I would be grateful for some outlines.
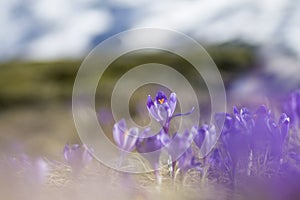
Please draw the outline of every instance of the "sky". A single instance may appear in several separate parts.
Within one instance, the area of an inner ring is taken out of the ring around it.
[[[300,1],[294,0],[188,0],[168,0],[160,1],[156,0],[150,1],[140,0],[14,0],[1,0],[0,5],[0,62],[12,59],[47,60],[83,57],[100,42],[115,34],[132,28],[155,27],[171,29],[182,32],[194,38],[202,44],[216,44],[236,40],[259,46],[265,46],[269,49],[279,48],[289,52],[299,58],[300,52]]]

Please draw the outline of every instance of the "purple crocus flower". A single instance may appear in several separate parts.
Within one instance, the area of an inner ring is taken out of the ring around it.
[[[174,171],[176,164],[181,157],[181,161],[179,162],[183,162],[182,157],[187,157],[187,160],[189,157],[185,153],[187,150],[191,145],[193,141],[194,136],[192,131],[186,130],[183,134],[177,133],[175,133],[171,139],[168,135],[164,134],[162,136],[162,142],[167,148],[167,150],[169,154],[169,170],[172,177],[174,175]],[[188,161],[183,161],[186,162]]]
[[[228,160],[231,168],[231,177],[234,177],[235,171],[237,166],[244,169],[247,169],[247,175],[251,174],[251,169],[253,166],[253,160],[266,163],[267,160],[272,160],[272,166],[278,168],[282,154],[283,144],[288,133],[289,129],[289,119],[286,114],[282,113],[277,123],[272,113],[266,106],[262,105],[253,113],[246,108],[239,109],[235,107],[232,115],[228,114],[220,114],[216,115],[216,123],[219,127],[218,118],[225,119],[224,126],[220,128],[222,130],[221,137],[221,143],[223,146],[222,151],[225,156],[222,160]],[[260,161],[260,158],[264,158],[264,161]]]
[[[221,142],[225,147],[227,151],[229,157],[233,165],[235,165],[238,159],[242,157],[246,157],[249,149],[249,135],[252,129],[251,120],[252,120],[250,112],[245,108],[239,110],[235,106],[233,115],[227,114],[216,114],[215,119],[217,125],[221,130]],[[220,127],[220,119],[224,119],[224,123],[223,127]]]
[[[200,149],[202,145],[205,138],[206,128],[207,127],[202,127],[198,129],[198,127],[197,126],[193,126],[191,131],[194,136],[194,142],[199,149]]]
[[[264,105],[263,105],[258,108],[258,109],[253,116],[254,120],[254,126],[252,132],[252,147],[254,151],[258,150],[259,151],[267,149],[265,148],[270,148],[271,152],[269,152],[275,156],[280,156],[282,151],[282,145],[288,133],[290,120],[285,113],[282,113],[279,119],[279,120],[278,124],[272,115],[271,111],[267,109]]]
[[[296,90],[288,95],[288,97],[284,100],[283,105],[283,112],[285,112],[290,118],[291,123],[294,127],[299,128],[300,128],[300,90]]]
[[[209,125],[204,124],[199,128],[196,126],[193,127],[191,131],[192,135],[194,136],[193,140],[197,147],[201,150],[202,156],[206,156],[213,148],[213,147],[217,142],[217,133],[214,125],[209,126]]]
[[[138,133],[138,128],[135,127],[128,129],[126,123],[124,119],[122,119],[114,125],[113,130],[113,137],[116,143],[121,150],[129,152],[133,151],[135,148],[136,140],[137,142],[139,131]]]
[[[187,115],[191,114],[193,112],[194,108],[190,111],[186,113],[181,114],[175,114],[174,116],[174,112],[176,108],[177,100],[176,95],[175,93],[171,93],[169,99],[166,96],[163,91],[159,91],[156,96],[154,102],[149,94],[149,97],[148,95],[147,106],[148,110],[150,114],[156,121],[160,123],[160,124],[163,128],[166,134],[167,133],[168,134],[170,122],[172,118],[180,116]]]
[[[159,163],[161,151],[159,150],[164,147],[164,143],[169,139],[165,138],[168,137],[164,131],[163,132],[163,128],[158,134],[147,137],[148,132],[151,130],[147,129],[143,131],[141,135],[142,137],[137,140],[136,145],[136,150],[145,158],[146,158],[154,170],[157,181],[159,185],[161,182],[161,178],[158,171],[159,167]]]
[[[252,129],[254,125],[254,121],[251,113],[248,109],[244,107],[240,109],[239,109],[236,107],[234,107],[234,114],[235,122],[236,122],[235,126],[246,131],[250,130]]]
[[[162,139],[163,144],[167,147],[167,150],[172,159],[175,159],[188,149],[191,145],[193,141],[194,136],[192,131],[190,131],[186,130],[183,134],[177,133],[174,134],[171,139],[169,136],[163,136]]]
[[[152,99],[150,95],[148,96],[147,107],[150,114],[153,118],[163,126],[171,119],[176,107],[177,101],[176,94],[171,92],[169,100],[166,96],[163,91],[159,91],[156,96],[154,102]]]
[[[86,145],[81,145],[77,144],[71,145],[73,146],[66,144],[68,145],[65,145],[63,153],[64,153],[64,157],[66,161],[71,167],[74,174],[78,174],[87,164],[91,162],[93,158],[91,154],[91,150],[86,147]]]
[[[159,133],[149,137],[147,137],[148,132],[149,134],[149,129],[147,129],[143,132],[142,133],[142,137],[137,140],[136,144],[136,148],[137,152],[141,153],[149,162],[152,167],[156,170],[159,168],[159,163],[160,151],[159,151],[164,145],[166,139],[166,135],[162,129]]]

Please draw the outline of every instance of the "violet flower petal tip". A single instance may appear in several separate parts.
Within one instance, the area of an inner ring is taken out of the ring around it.
[[[148,95],[147,102],[147,106],[149,110],[153,105],[154,107],[154,103],[150,95]]]
[[[169,104],[170,110],[170,114],[171,116],[174,112],[176,108],[177,100],[176,93],[171,93],[170,96]]]
[[[123,140],[122,135],[124,135],[125,132],[127,128],[126,123],[124,119],[123,119],[118,122],[114,124],[113,129],[113,136],[114,140],[118,146],[121,146]]]
[[[170,101],[172,102],[176,102],[177,101],[176,92],[175,94],[174,92],[170,94]]]

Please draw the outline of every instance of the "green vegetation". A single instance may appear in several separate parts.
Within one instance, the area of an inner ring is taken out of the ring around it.
[[[61,61],[41,62],[28,62],[14,61],[0,64],[0,109],[18,105],[43,104],[59,102],[70,101],[71,97],[73,84],[77,71],[81,64],[81,60],[65,60]],[[132,67],[142,64],[155,61],[171,66],[178,70],[182,73],[184,70],[184,75],[189,77],[192,82],[197,78],[193,76],[193,72],[191,67],[187,67],[188,63],[184,59],[180,59],[172,54],[165,52],[161,54],[153,54],[147,55],[138,53],[125,55],[116,60],[109,69],[105,71],[105,77],[99,82],[103,81],[103,84],[109,92],[117,78]],[[232,79],[235,76],[248,70],[253,66],[254,60],[253,49],[247,46],[236,44],[225,44],[220,46],[214,46],[206,48],[221,71],[225,82]]]

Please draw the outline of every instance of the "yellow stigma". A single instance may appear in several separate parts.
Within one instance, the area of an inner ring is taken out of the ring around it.
[[[162,99],[158,99],[159,103],[162,104],[164,103],[165,99],[163,97]]]

